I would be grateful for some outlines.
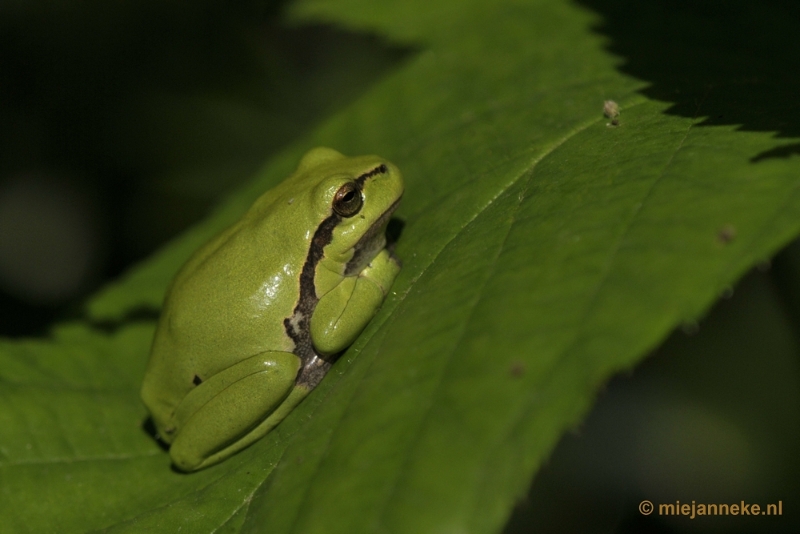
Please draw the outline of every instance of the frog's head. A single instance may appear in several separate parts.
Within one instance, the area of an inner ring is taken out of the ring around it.
[[[326,215],[318,231],[319,238],[325,242],[324,253],[327,258],[346,264],[345,275],[360,272],[386,245],[385,230],[390,217],[399,204],[403,193],[403,182],[399,169],[391,163],[377,156],[365,156],[349,158],[331,149],[318,148],[309,152],[301,162],[297,172],[314,176],[317,181],[313,188],[312,199],[318,213]]]

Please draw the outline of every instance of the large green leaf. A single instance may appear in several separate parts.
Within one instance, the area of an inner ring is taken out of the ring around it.
[[[292,5],[292,21],[325,21],[380,34],[420,50],[416,56],[301,140],[268,162],[261,173],[206,220],[89,302],[90,322],[56,327],[51,339],[3,343],[0,347],[0,454],[0,530],[12,532],[153,531],[225,532],[497,531],[560,436],[583,418],[600,386],[617,371],[631,367],[681,323],[695,320],[751,265],[762,261],[800,232],[800,158],[795,157],[797,114],[798,70],[750,69],[758,62],[748,56],[738,68],[720,36],[749,40],[750,50],[786,56],[792,42],[786,29],[794,12],[735,2],[726,21],[714,20],[713,2],[695,3],[674,15],[667,9],[636,11],[637,2],[592,3],[593,10],[565,0],[462,2],[323,0]],[[305,149],[327,144],[348,154],[379,153],[397,163],[406,177],[407,191],[398,215],[405,223],[396,252],[405,266],[380,314],[319,387],[269,436],[225,463],[189,476],[170,471],[168,456],[139,428],[145,416],[137,395],[153,323],[128,320],[143,308],[157,309],[169,279],[195,247],[236,218],[259,193],[289,173]],[[603,101],[612,97],[622,108],[619,127],[602,116]],[[637,45],[663,25],[663,47]],[[680,57],[701,57],[683,78]],[[636,59],[624,65],[604,47],[610,41],[614,52]]]

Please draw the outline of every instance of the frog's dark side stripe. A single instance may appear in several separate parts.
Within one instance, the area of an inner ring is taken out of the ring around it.
[[[320,382],[332,365],[338,355],[324,357],[316,352],[311,339],[310,322],[318,301],[314,284],[316,268],[324,253],[324,249],[332,240],[333,231],[343,218],[334,212],[321,223],[315,232],[310,245],[308,254],[300,275],[299,286],[300,294],[292,315],[284,319],[284,325],[287,335],[294,341],[295,347],[293,351],[302,360],[302,367],[298,375],[296,384],[312,389]],[[360,176],[354,181],[360,190],[367,179],[376,175],[385,173],[389,170],[384,163]],[[396,205],[396,202],[384,215],[389,216]],[[369,229],[366,234],[373,234],[380,228],[379,224],[376,230]],[[382,222],[385,216],[381,216],[377,222]]]
[[[287,334],[295,343],[294,353],[301,358],[302,367],[297,379],[297,384],[312,389],[321,381],[333,362],[326,361],[313,347],[310,331],[310,325],[311,317],[318,302],[314,284],[315,273],[317,265],[322,258],[324,247],[331,242],[333,230],[341,220],[340,216],[334,213],[323,221],[314,233],[306,260],[301,271],[299,286],[300,290],[298,302],[291,317],[284,318],[284,326]]]

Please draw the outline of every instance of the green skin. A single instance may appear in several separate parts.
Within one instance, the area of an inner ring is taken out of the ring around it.
[[[401,266],[386,248],[385,227],[403,195],[403,184],[399,169],[376,155],[348,158],[328,148],[316,148],[304,155],[295,174],[260,197],[240,220],[197,251],[180,271],[169,288],[155,337],[141,393],[161,438],[171,444],[170,454],[175,466],[186,472],[204,468],[227,458],[267,434],[320,382],[338,354],[352,343],[379,309]],[[356,213],[335,208],[345,185],[363,200]]]

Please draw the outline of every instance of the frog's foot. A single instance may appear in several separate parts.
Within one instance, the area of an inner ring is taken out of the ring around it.
[[[190,392],[178,406],[173,417],[176,435],[170,449],[170,455],[176,467],[184,471],[191,471],[206,467],[222,460],[251,444],[275,427],[308,392],[306,388],[294,386],[301,363],[295,354],[284,352],[264,352],[247,359],[207,379]]]

